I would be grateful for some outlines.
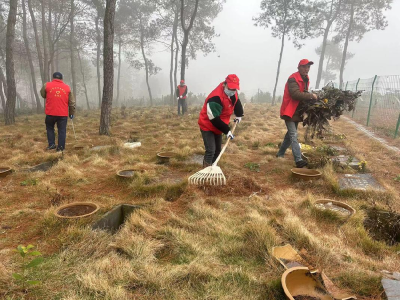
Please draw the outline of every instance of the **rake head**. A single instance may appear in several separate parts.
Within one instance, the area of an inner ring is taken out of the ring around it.
[[[203,169],[192,175],[188,178],[189,184],[198,185],[226,185],[226,179],[220,167],[216,166],[210,166]]]

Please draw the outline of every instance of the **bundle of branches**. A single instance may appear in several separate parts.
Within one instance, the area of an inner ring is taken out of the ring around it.
[[[318,138],[323,138],[323,133],[327,131],[329,127],[329,120],[333,119],[336,120],[342,115],[344,111],[351,111],[355,109],[356,99],[361,96],[362,91],[353,92],[351,91],[344,91],[332,86],[326,86],[320,91],[313,92],[318,95],[318,99],[313,101],[304,101],[300,104],[299,113],[304,117],[303,126],[308,126],[306,133],[306,141],[310,138],[313,139],[315,135]]]

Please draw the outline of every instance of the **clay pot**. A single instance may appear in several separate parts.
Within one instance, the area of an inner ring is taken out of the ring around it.
[[[333,299],[322,285],[322,284],[317,281],[314,276],[307,267],[294,267],[289,269],[284,272],[281,278],[282,286],[284,290],[286,296],[288,300],[303,299],[333,300]]]
[[[299,168],[292,168],[291,170],[293,177],[302,180],[316,180],[321,178],[322,174],[320,171],[315,170],[311,169]]]
[[[176,156],[176,153],[172,152],[159,152],[158,154],[157,152],[157,157],[158,161],[160,164],[164,164],[169,163],[170,159]]]
[[[81,218],[89,216],[95,213],[99,210],[99,206],[97,204],[90,202],[74,202],[76,203],[72,203],[64,205],[58,208],[55,214],[58,218],[68,219]]]

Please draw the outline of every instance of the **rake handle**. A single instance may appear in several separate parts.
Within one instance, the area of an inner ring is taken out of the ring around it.
[[[75,139],[75,142],[77,140],[76,137],[74,126],[73,120],[71,119],[72,126]]]
[[[232,138],[228,138],[227,141],[224,146],[219,155],[215,161],[212,165],[212,166],[216,166],[225,150],[227,147],[231,139]],[[231,132],[232,132],[233,135],[234,132],[238,122],[235,122],[234,126]]]

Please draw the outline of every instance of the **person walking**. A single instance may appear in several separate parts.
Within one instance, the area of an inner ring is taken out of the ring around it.
[[[45,98],[45,112],[46,116],[45,120],[48,143],[46,150],[56,149],[57,152],[65,150],[66,131],[68,115],[71,120],[74,118],[76,101],[69,86],[63,82],[63,75],[59,72],[55,72],[53,75],[53,79],[51,82],[47,82],[42,88],[40,92],[42,97]],[[57,123],[58,135],[58,145],[55,144],[55,132],[54,127]]]
[[[299,113],[301,102],[306,101],[317,100],[317,95],[308,92],[309,84],[309,78],[308,73],[313,62],[303,58],[298,65],[298,72],[292,74],[286,83],[280,112],[280,116],[285,122],[287,128],[287,132],[281,145],[276,157],[283,157],[287,149],[292,145],[292,152],[296,166],[296,167],[301,168],[307,166],[307,162],[301,158],[301,153],[300,146],[298,142],[298,132],[297,134],[298,123],[302,121],[302,117]]]
[[[221,152],[222,134],[223,133],[229,138],[233,139],[235,137],[230,130],[229,123],[231,115],[234,113],[236,117],[233,121],[239,123],[244,115],[243,107],[237,93],[240,88],[239,85],[239,79],[235,74],[231,74],[226,77],[225,81],[220,83],[209,95],[206,99],[199,116],[198,122],[202,136],[205,148],[205,153],[203,161],[203,167],[211,166]]]
[[[187,101],[186,103],[187,95],[187,85],[185,85],[185,81],[181,79],[180,83],[181,84],[177,86],[176,93],[177,98],[178,102],[178,115],[180,115],[181,107],[182,109],[182,115],[184,115],[187,110]]]

